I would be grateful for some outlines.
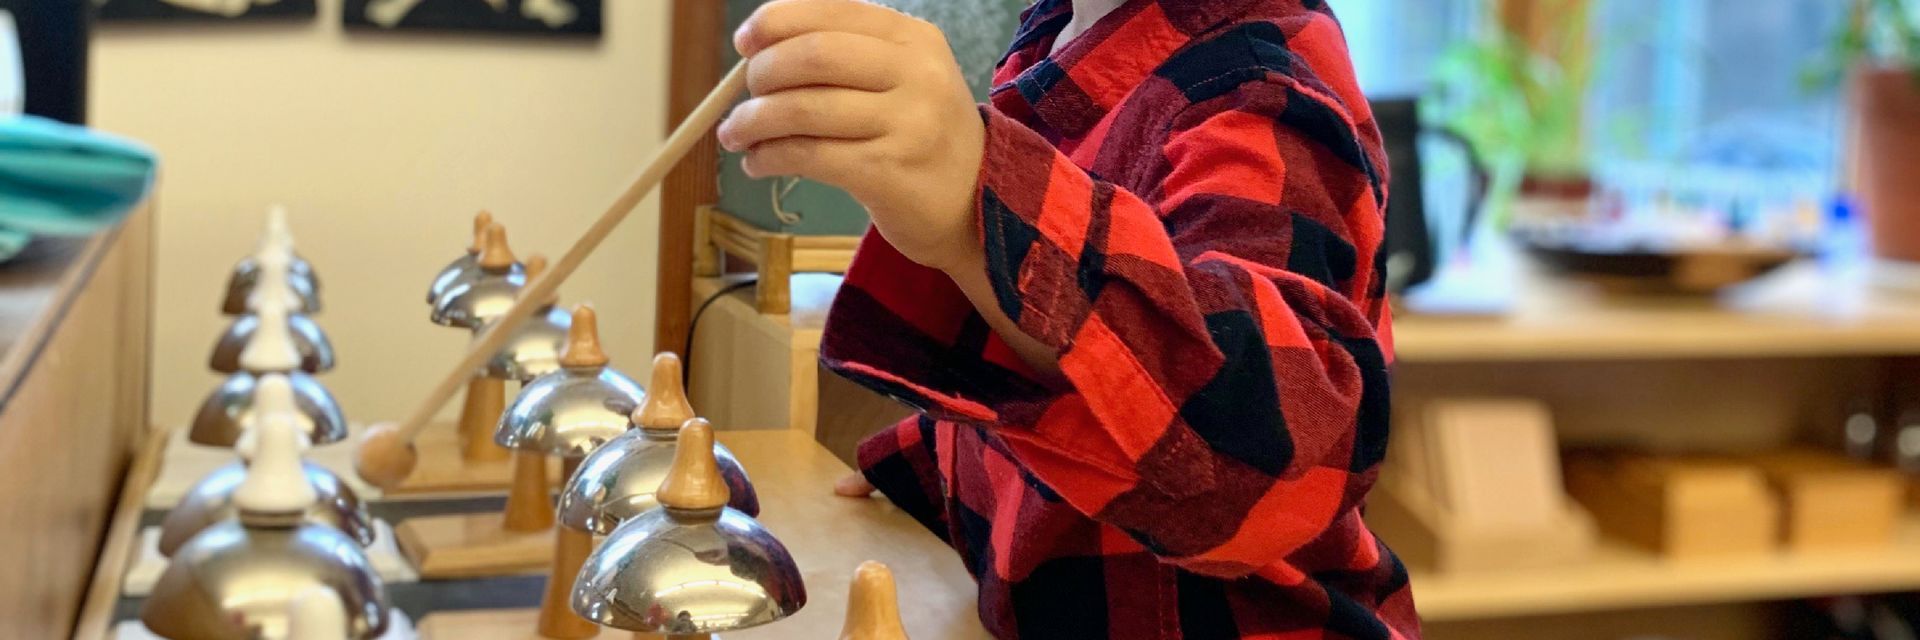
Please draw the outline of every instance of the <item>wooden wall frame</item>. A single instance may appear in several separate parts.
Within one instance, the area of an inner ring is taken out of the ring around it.
[[[691,310],[691,281],[694,258],[694,233],[696,209],[717,201],[717,144],[711,132],[669,173],[663,185],[658,223],[659,250],[657,264],[655,350],[679,349],[687,340]],[[668,129],[680,124],[723,75],[725,43],[713,34],[723,33],[726,23],[726,3],[715,0],[673,0],[668,91]]]

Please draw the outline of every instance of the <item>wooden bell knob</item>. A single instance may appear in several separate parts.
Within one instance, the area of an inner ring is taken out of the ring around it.
[[[714,455],[714,438],[711,426],[704,418],[692,418],[681,427],[672,465],[656,493],[656,499],[664,506],[675,509],[694,511],[719,509],[727,505],[731,496]]]
[[[546,270],[548,266],[548,262],[545,256],[541,254],[534,254],[523,260],[523,265],[526,283],[530,284],[536,281]],[[548,307],[558,302],[558,295],[556,291],[543,301]]]
[[[491,273],[503,273],[511,269],[516,260],[508,245],[504,227],[497,223],[491,223],[483,230],[481,250],[479,254],[478,263],[481,268]]]
[[[646,399],[632,417],[633,423],[640,428],[665,431],[677,430],[696,416],[687,396],[683,383],[681,359],[673,352],[662,352],[655,355]]]
[[[856,571],[850,589],[847,612],[840,640],[908,640],[900,616],[895,581],[890,570],[884,563],[868,561],[861,564]]]
[[[603,350],[599,339],[597,327],[597,314],[591,305],[582,303],[574,307],[567,341],[560,356],[560,364],[565,367],[578,368],[606,366],[610,360]]]
[[[483,209],[474,216],[472,230],[472,239],[467,253],[478,255],[483,250],[485,243],[485,229],[494,224],[493,214]]]

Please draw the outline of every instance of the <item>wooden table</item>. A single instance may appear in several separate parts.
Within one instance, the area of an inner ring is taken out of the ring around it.
[[[758,629],[724,635],[726,639],[838,637],[852,573],[861,561],[876,560],[889,564],[897,577],[907,629],[918,640],[968,640],[989,638],[978,621],[975,606],[976,588],[956,554],[911,518],[883,498],[847,499],[832,494],[833,481],[852,471],[804,432],[785,430],[722,431],[719,439],[734,451],[754,480],[763,509],[760,519],[791,550],[807,583],[808,605],[793,618]],[[146,483],[157,473],[166,433],[156,434],[130,471],[111,534],[101,557],[77,638],[95,640],[107,637],[132,541],[138,529]],[[430,613],[421,623],[421,637],[479,640],[532,638],[539,588],[524,589],[524,608]],[[620,637],[610,631],[601,637]]]

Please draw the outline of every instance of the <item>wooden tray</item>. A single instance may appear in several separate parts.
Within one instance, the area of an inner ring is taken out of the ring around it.
[[[717,277],[725,271],[725,258],[730,256],[754,265],[758,274],[756,306],[761,313],[783,315],[789,313],[791,306],[789,278],[795,273],[844,273],[850,264],[860,236],[809,236],[765,231],[711,206],[697,209],[695,225],[695,251],[693,272],[696,277]]]

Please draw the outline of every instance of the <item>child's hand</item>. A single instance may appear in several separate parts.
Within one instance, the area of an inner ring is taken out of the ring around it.
[[[735,35],[735,46],[749,61],[748,85],[754,97],[737,107],[717,133],[725,149],[747,152],[742,166],[749,176],[798,175],[843,188],[868,208],[877,230],[907,257],[926,266],[945,269],[964,264],[981,249],[975,239],[974,196],[984,146],[984,125],[944,35],[933,25],[882,6],[858,0],[775,0],[758,9]]]
[[[861,498],[869,497],[876,489],[866,477],[861,472],[855,472],[836,480],[833,489],[836,495],[844,497]]]

